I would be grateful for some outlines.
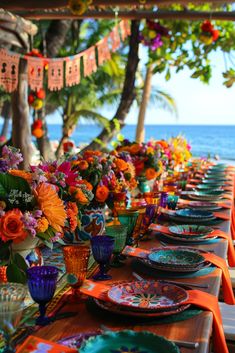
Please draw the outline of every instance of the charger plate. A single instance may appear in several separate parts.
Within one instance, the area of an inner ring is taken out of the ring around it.
[[[205,224],[206,222],[210,222],[217,219],[216,218],[216,217],[202,218],[192,218],[179,216],[171,214],[167,214],[168,218],[176,223],[180,223],[197,224]]]
[[[182,266],[182,268],[188,268],[192,270],[192,268],[196,268],[204,262],[205,262],[205,258],[200,254],[194,251],[192,251],[184,249],[169,249],[165,248],[163,249],[157,249],[153,252],[148,255],[148,260],[154,264],[154,265],[167,267],[180,270]]]
[[[142,331],[138,332],[129,330],[122,331],[108,331],[104,334],[93,337],[84,342],[79,350],[80,353],[129,353],[127,352],[134,353],[180,353],[179,348],[172,342],[168,340],[161,336],[156,335],[147,331]]]
[[[223,196],[221,195],[199,195],[195,193],[192,193],[188,194],[188,196],[191,200],[192,199],[200,201],[214,201],[214,202],[218,201],[218,200],[223,198]]]
[[[161,309],[173,308],[177,306],[188,298],[188,293],[184,289],[172,284],[164,284],[160,282],[151,280],[144,280],[140,281],[135,281],[127,283],[122,283],[111,287],[108,292],[107,295],[110,300],[116,304],[123,306],[134,308],[138,308],[138,310],[151,311]]]
[[[181,224],[183,225],[179,225],[169,226],[169,230],[172,234],[178,238],[178,237],[189,238],[201,238],[205,237],[209,234],[213,232],[214,229],[212,227],[200,225],[196,225],[194,224],[190,225],[186,224]]]
[[[138,261],[143,264],[155,270],[158,270],[169,273],[169,278],[170,276],[170,274],[175,273],[179,274],[192,273],[199,271],[208,267],[211,265],[210,262],[204,262],[196,267],[195,268],[185,267],[171,267],[159,265],[154,263],[147,259],[142,258],[138,258]]]
[[[195,208],[195,209],[199,208],[203,210],[205,210],[212,211],[221,209],[221,207],[212,202],[208,201],[197,201],[191,200],[187,206],[189,208]],[[179,205],[180,207],[180,202]]]
[[[136,310],[134,311],[122,306],[120,306],[114,303],[100,300],[98,299],[92,298],[92,299],[97,306],[106,311],[116,314],[133,317],[146,318],[153,318],[158,317],[158,318],[180,313],[189,308],[191,304],[183,304],[179,306],[174,308],[156,311],[151,312],[139,311]]]
[[[211,190],[219,191],[221,190],[222,192],[222,187],[224,187],[219,184],[218,185],[214,184],[216,185],[212,184],[213,185],[209,184],[198,184],[195,188],[195,190],[199,190],[200,192],[200,190],[207,191],[213,191]]]

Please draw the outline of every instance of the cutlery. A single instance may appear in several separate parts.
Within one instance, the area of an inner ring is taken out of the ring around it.
[[[199,343],[197,342],[192,342],[180,340],[169,340],[172,342],[176,344],[177,346],[187,348],[196,349],[199,345]],[[100,325],[101,329],[104,331],[114,331],[114,330],[104,325]]]
[[[191,283],[174,281],[168,280],[167,279],[162,281],[172,284],[177,285],[181,286],[179,285],[190,287],[201,288],[205,289],[209,287],[209,285],[207,284],[201,284]],[[143,280],[144,280],[144,278],[137,274],[138,273],[132,272],[132,274],[136,279],[140,281]]]

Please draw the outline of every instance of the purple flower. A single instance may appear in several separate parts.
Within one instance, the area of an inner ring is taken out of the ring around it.
[[[0,172],[2,173],[6,173],[8,169],[8,164],[6,160],[2,159],[0,159]]]
[[[23,215],[22,220],[24,224],[26,230],[34,237],[36,236],[36,231],[35,229],[37,225],[37,221],[33,215],[29,212],[25,212]]]
[[[23,159],[22,155],[19,150],[19,149],[13,147],[7,146],[5,145],[2,150],[2,155],[3,159],[5,159],[7,163],[8,167],[8,169],[13,168],[13,169],[17,168],[18,164],[23,161]]]

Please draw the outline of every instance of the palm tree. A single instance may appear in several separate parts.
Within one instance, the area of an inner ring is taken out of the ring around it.
[[[136,136],[135,140],[139,143],[141,143],[144,141],[145,133],[144,122],[145,124],[145,116],[147,108],[149,101],[156,103],[160,107],[169,111],[177,116],[177,109],[176,104],[174,100],[168,93],[161,90],[155,88],[151,89],[151,84],[153,73],[153,65],[149,64],[147,68],[143,87],[141,100],[140,105],[137,125],[136,132]]]

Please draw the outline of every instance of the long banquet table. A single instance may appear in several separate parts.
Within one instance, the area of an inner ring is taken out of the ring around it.
[[[97,311],[87,308],[86,298],[81,298],[70,302],[69,295],[59,312],[73,312],[74,316],[56,321],[48,326],[40,328],[34,335],[49,340],[56,341],[62,338],[82,332],[88,332],[98,330],[104,325],[114,330],[127,329],[132,329],[138,331],[147,330],[163,336],[171,340],[181,340],[199,343],[199,347],[195,349],[181,348],[181,353],[209,353],[210,339],[212,332],[213,321],[212,312],[204,311],[188,320],[165,324],[152,324],[145,321],[138,324],[135,323],[135,319],[130,320],[125,317],[118,317],[110,313]],[[214,271],[207,275],[199,277],[178,279],[174,278],[175,281],[201,284],[208,284],[208,288],[202,290],[206,291],[216,296],[219,295],[221,280],[221,270],[216,267]],[[126,260],[124,267],[109,270],[113,279],[109,282],[124,280],[133,280],[132,260],[130,258]],[[202,245],[192,245],[196,248],[204,250],[211,250],[221,257],[226,258],[228,244],[227,240],[221,239],[217,242],[212,244]],[[139,244],[142,248],[147,249],[162,245],[153,233],[148,241],[143,241]],[[230,221],[224,221],[216,227],[230,234]],[[231,210],[222,210],[231,215]]]

